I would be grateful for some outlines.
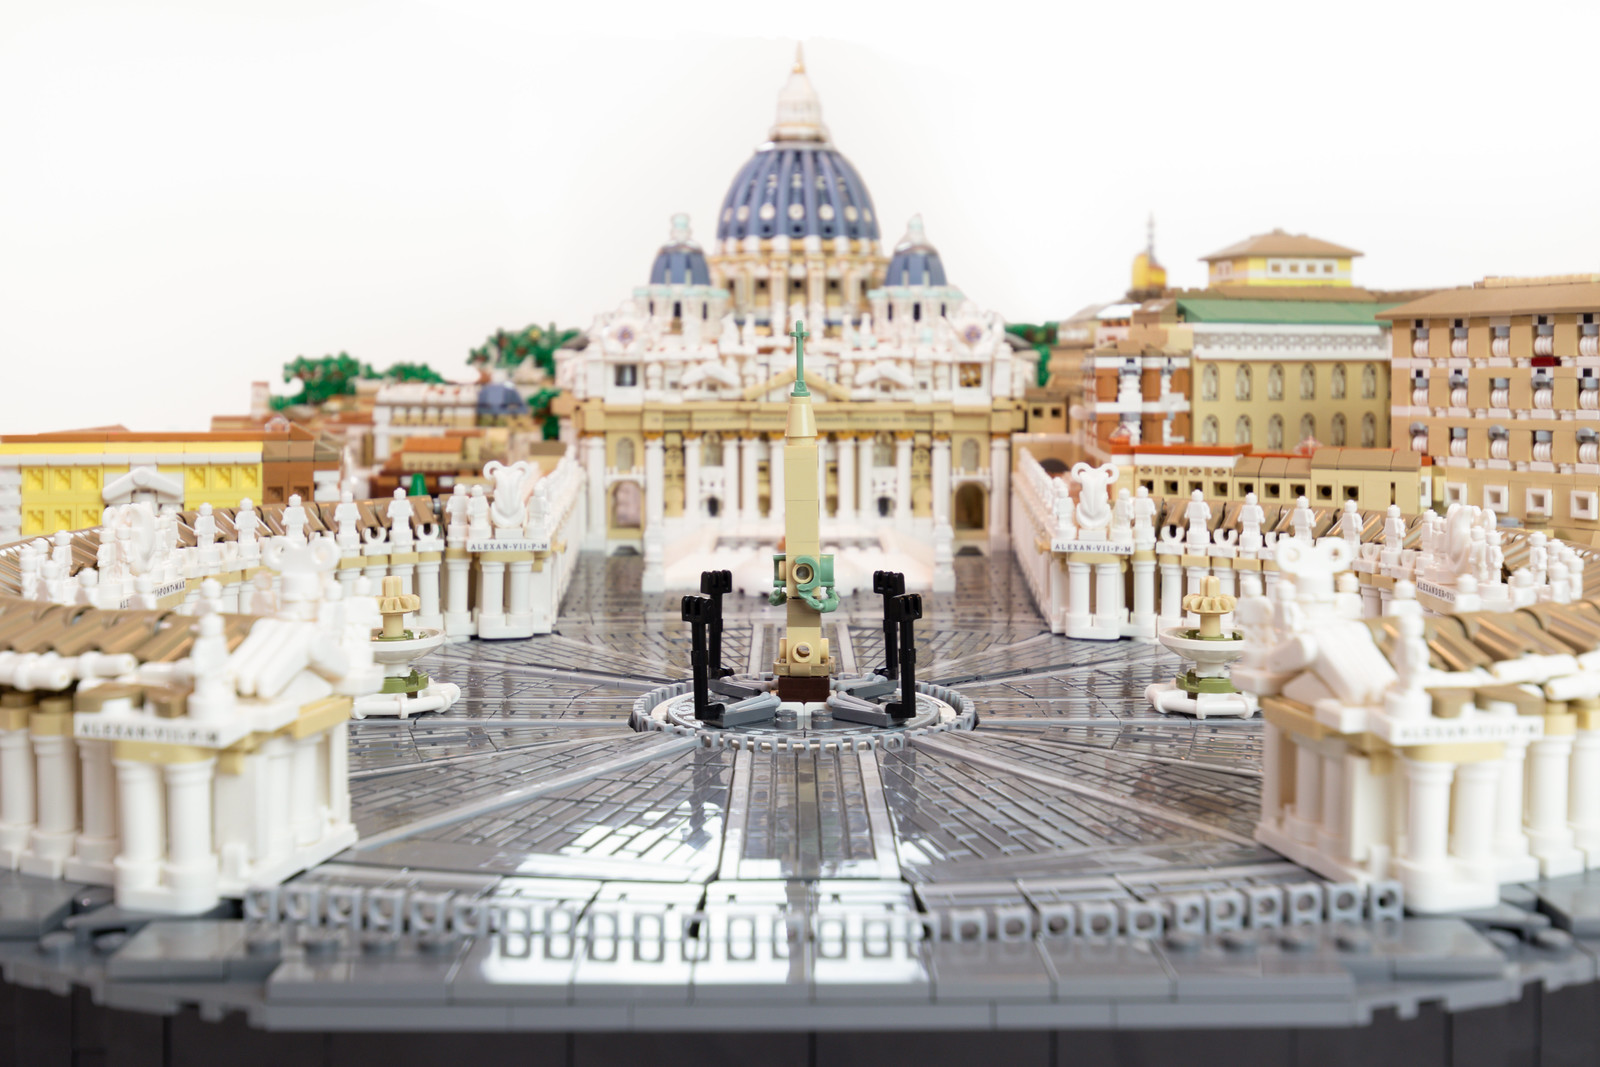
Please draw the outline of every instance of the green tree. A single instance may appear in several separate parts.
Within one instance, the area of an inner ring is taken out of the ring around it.
[[[336,356],[329,355],[318,359],[311,359],[301,356],[284,366],[283,381],[300,381],[300,390],[296,395],[274,397],[272,403],[275,410],[298,405],[320,405],[332,397],[354,393],[356,379],[376,376],[370,365],[363,364],[342,351]]]
[[[381,375],[385,380],[401,382],[421,382],[435,384],[443,384],[445,380],[441,374],[425,363],[400,362],[392,365]]]
[[[555,352],[566,342],[579,335],[580,331],[575,329],[561,329],[552,323],[547,329],[531,325],[519,331],[496,330],[482,345],[469,351],[468,364],[482,369],[495,368],[514,368],[530,358],[549,375],[555,374]]]
[[[1037,386],[1042,387],[1048,384],[1050,352],[1057,339],[1056,323],[1037,325],[1021,323],[1009,323],[1006,327],[1007,332],[1018,337],[1034,348],[1038,356],[1035,375]]]

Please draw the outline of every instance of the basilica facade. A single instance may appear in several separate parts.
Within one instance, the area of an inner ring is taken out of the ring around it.
[[[674,588],[677,563],[734,547],[771,548],[782,531],[784,400],[794,376],[792,325],[802,319],[810,333],[804,378],[816,399],[824,539],[843,548],[881,546],[928,555],[935,585],[948,585],[950,555],[1005,544],[1012,434],[1024,427],[1023,395],[1036,374],[1034,353],[1013,347],[999,315],[976,306],[948,281],[942,259],[915,216],[887,257],[880,242],[880,221],[866,184],[831,142],[814,90],[798,58],[780,98],[770,136],[738,172],[723,199],[710,252],[694,242],[686,215],[677,215],[643,285],[616,310],[597,316],[582,347],[561,352],[557,378],[588,475],[589,547],[643,552],[647,588]]]

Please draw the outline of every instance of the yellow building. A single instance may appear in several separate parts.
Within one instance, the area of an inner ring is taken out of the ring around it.
[[[311,502],[319,484],[336,496],[340,465],[338,453],[305,429],[282,423],[275,428],[218,432],[152,434],[131,432],[119,427],[36,435],[0,436],[0,542],[98,526],[105,506],[142,500],[191,511],[203,504],[232,508],[245,496],[260,504],[283,503],[292,492]]]
[[[1212,287],[1241,286],[1352,287],[1352,259],[1363,255],[1358,251],[1302,234],[1290,234],[1279,228],[1268,233],[1255,235],[1202,258],[1209,266],[1208,285]]]
[[[1374,292],[1352,286],[1350,264],[1358,252],[1323,240],[1276,230],[1240,242],[1205,258],[1212,283],[1205,289],[1162,293],[1131,307],[1113,304],[1097,312],[1092,329],[1057,331],[1063,337],[1092,332],[1095,344],[1080,357],[1084,387],[1075,408],[1078,438],[1091,457],[1131,445],[1247,446],[1257,452],[1282,453],[1318,447],[1382,448],[1389,444],[1389,372],[1387,326],[1377,313],[1416,294]],[[1147,264],[1135,262],[1136,282],[1152,277]]]

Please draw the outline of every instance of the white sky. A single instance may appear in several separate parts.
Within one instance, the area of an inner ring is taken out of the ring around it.
[[[707,243],[725,186],[766,132],[798,38],[836,143],[868,182],[892,245],[910,214],[920,211],[956,285],[1014,321],[1048,320],[1121,293],[1153,210],[1159,255],[1178,285],[1204,280],[1197,256],[1277,225],[1364,249],[1355,279],[1374,288],[1464,284],[1483,275],[1600,271],[1600,134],[1594,110],[1600,3],[1492,3],[888,4],[810,0],[806,4],[110,3],[8,1],[0,19],[0,432],[33,432],[112,422],[149,430],[204,428],[211,414],[246,410],[250,380],[279,381],[283,362],[343,350],[378,366],[411,359],[463,376],[465,352],[495,328],[551,321],[583,327],[642,282],[673,211],[686,210]]]

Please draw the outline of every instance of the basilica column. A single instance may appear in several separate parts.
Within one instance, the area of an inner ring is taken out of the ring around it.
[[[769,459],[769,490],[770,502],[768,516],[771,520],[782,523],[785,512],[785,464],[783,452],[783,440],[780,436],[767,435],[766,446]]]
[[[664,438],[658,433],[645,435],[645,525],[647,531],[653,528],[658,530],[664,519]]]
[[[1008,539],[1010,496],[1009,485],[1010,463],[1010,441],[1007,435],[995,435],[991,441],[991,469],[990,490],[987,503],[989,513],[987,523],[990,534],[990,547],[1004,547]]]
[[[893,513],[896,526],[903,529],[909,524],[911,512],[911,454],[912,442],[910,433],[900,432],[896,434],[895,451],[895,496]]]
[[[858,509],[860,520],[869,524],[876,516],[876,508],[872,490],[872,479],[876,450],[876,439],[869,435],[862,438],[858,450],[859,456]]]
[[[690,524],[697,525],[703,513],[700,491],[700,470],[702,443],[702,437],[698,436],[684,436],[683,447],[684,493],[683,514]]]
[[[739,517],[739,482],[741,441],[737,435],[725,434],[722,440],[722,479],[724,496],[719,518],[724,528],[730,528],[736,525]]]
[[[743,438],[742,446],[741,487],[741,522],[753,523],[759,520],[759,454],[757,450],[757,439],[753,436]]]
[[[604,548],[609,520],[606,513],[607,493],[605,462],[605,440],[602,434],[586,436],[583,440],[583,451],[587,480],[588,520],[586,538],[587,548]]]
[[[935,435],[932,443],[931,464],[932,516],[935,527],[949,524],[951,520],[951,443],[948,435]]]
[[[851,434],[840,434],[837,444],[838,451],[837,470],[838,498],[837,518],[842,522],[848,523],[854,521],[856,516],[855,495],[856,491],[855,466],[857,459],[857,439]]]

